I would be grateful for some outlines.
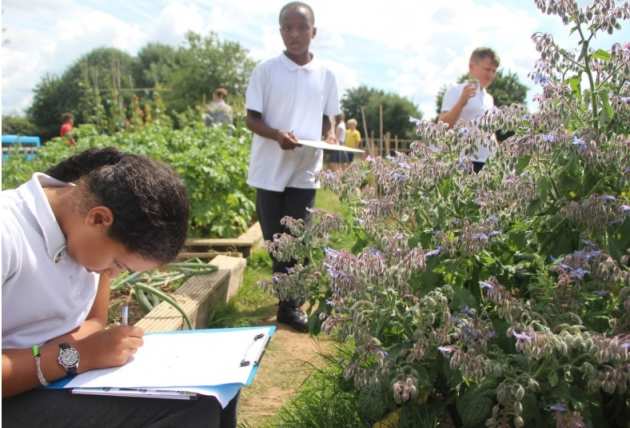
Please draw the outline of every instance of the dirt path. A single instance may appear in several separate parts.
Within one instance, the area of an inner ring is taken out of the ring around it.
[[[292,397],[315,367],[321,367],[323,363],[322,354],[329,353],[333,348],[333,340],[323,337],[312,337],[308,334],[298,333],[280,324],[267,349],[252,385],[242,389],[238,415],[239,426],[255,428],[264,427],[288,399]],[[268,324],[275,323],[275,317],[268,320]]]

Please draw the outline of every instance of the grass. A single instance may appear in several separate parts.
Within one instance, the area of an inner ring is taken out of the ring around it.
[[[335,361],[334,357],[328,357],[328,364],[320,369],[316,369],[304,383],[297,394],[286,404],[280,410],[265,426],[269,428],[273,427],[302,428],[326,428],[330,427],[363,428],[370,425],[363,421],[359,414],[357,395],[350,386],[343,378],[341,366]]]
[[[268,279],[272,276],[271,259],[265,249],[257,249],[251,253],[245,270],[243,283],[237,292],[227,304],[221,305],[209,314],[209,327],[239,327],[257,325],[263,323],[275,314],[277,300],[269,293],[258,285],[259,281]]]

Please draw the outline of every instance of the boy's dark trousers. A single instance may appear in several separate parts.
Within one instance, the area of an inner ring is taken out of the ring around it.
[[[68,390],[38,389],[2,400],[2,426],[8,428],[63,428],[94,428],[98,427],[109,428],[197,428],[236,428],[236,421],[238,394],[225,409],[221,409],[219,402],[213,397],[202,397],[191,400],[183,400],[74,395]]]
[[[308,214],[308,209],[313,207],[315,199],[316,189],[309,189],[291,188],[287,187],[284,192],[278,192],[261,189],[257,189],[256,200],[256,210],[263,234],[264,240],[272,240],[274,235],[278,233],[289,233],[281,224],[280,221],[283,217],[288,216],[298,219],[302,219],[307,220]],[[293,266],[293,262],[279,262],[273,259],[273,273],[286,273],[287,268]]]

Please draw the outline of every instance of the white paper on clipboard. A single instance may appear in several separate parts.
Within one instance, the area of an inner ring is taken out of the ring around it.
[[[299,139],[298,142],[300,145],[307,147],[332,151],[339,151],[357,153],[363,153],[364,151],[360,149],[357,149],[342,145],[336,144],[330,144],[324,141],[310,140],[305,140]]]

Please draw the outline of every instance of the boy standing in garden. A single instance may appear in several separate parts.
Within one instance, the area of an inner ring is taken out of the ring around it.
[[[444,95],[442,107],[442,112],[439,116],[439,120],[448,124],[452,128],[458,121],[467,122],[478,118],[494,107],[494,99],[486,90],[492,83],[496,76],[496,72],[500,62],[498,55],[492,49],[483,47],[475,49],[471,55],[469,63],[469,75],[470,79],[466,82],[452,86]],[[475,172],[479,172],[485,163],[490,154],[489,147],[481,146],[474,155],[473,164]]]
[[[301,2],[290,2],[282,8],[279,15],[280,31],[286,50],[280,55],[258,65],[252,73],[246,94],[247,126],[254,134],[247,184],[257,189],[256,209],[265,240],[272,240],[274,235],[285,231],[279,220],[288,215],[297,219],[305,219],[309,208],[313,207],[316,190],[319,186],[317,175],[322,169],[323,157],[322,150],[299,146],[298,139],[321,140],[323,134],[329,143],[337,143],[329,116],[333,117],[340,113],[336,80],[332,72],[322,65],[309,50],[311,41],[316,35],[314,12],[310,6]],[[277,320],[301,331],[307,331],[307,316],[300,308],[301,301],[285,300],[279,302]],[[291,265],[273,260],[273,273],[285,273]]]

